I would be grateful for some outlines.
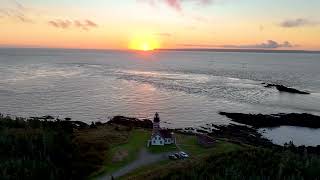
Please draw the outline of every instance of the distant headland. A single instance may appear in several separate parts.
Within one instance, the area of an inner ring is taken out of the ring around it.
[[[173,49],[155,49],[158,51],[189,51],[208,52],[234,52],[253,53],[301,53],[316,54],[320,54],[320,51],[299,50],[283,50],[265,49],[229,49],[203,48],[177,48]]]

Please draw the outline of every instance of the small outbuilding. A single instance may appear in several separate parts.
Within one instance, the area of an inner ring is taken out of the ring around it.
[[[197,134],[197,140],[200,145],[204,147],[211,147],[215,144],[216,140],[213,138],[207,135],[201,134]]]

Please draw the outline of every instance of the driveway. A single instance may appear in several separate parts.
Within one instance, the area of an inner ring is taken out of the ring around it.
[[[120,177],[131,172],[136,169],[140,167],[158,162],[162,160],[168,159],[168,156],[171,154],[176,152],[177,151],[172,152],[168,152],[164,153],[153,154],[147,151],[146,148],[143,148],[139,153],[138,159],[137,159],[134,161],[123,167],[115,172],[111,174],[107,174],[100,176],[102,177],[96,178],[99,180],[108,180],[113,178],[111,178],[112,176],[115,178]]]

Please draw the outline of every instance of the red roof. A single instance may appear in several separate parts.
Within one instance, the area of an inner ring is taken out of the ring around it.
[[[161,129],[159,130],[156,132],[154,132],[156,133],[151,136],[154,136],[159,135],[163,138],[172,138],[172,134],[170,130],[165,129]]]
[[[170,131],[166,129],[163,129],[159,130],[160,135],[164,138],[172,138],[172,135]]]

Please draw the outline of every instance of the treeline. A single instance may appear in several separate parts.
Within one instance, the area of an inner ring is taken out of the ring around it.
[[[0,114],[0,179],[62,179],[82,179],[95,170],[97,169],[96,164],[103,163],[103,161],[97,162],[94,166],[84,159],[81,159],[85,153],[80,147],[81,142],[74,143],[74,131],[80,128],[91,128],[84,123],[72,121],[69,117],[63,120],[58,119],[54,119],[50,116],[38,118],[12,118],[8,116],[4,116]],[[97,158],[91,156],[91,160]]]
[[[223,180],[227,179],[232,180],[253,180],[264,179],[268,180],[285,179],[295,180],[308,179],[320,179],[320,158],[318,155],[306,153],[302,155],[293,152],[286,147],[282,150],[276,149],[253,148],[244,150],[236,151],[229,153],[216,155],[212,155],[204,159],[193,161],[188,161],[157,169],[151,172],[150,171],[131,178],[134,179],[158,179],[191,180]]]

